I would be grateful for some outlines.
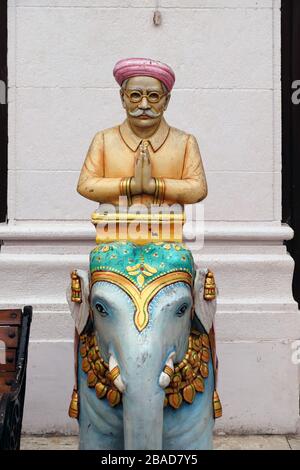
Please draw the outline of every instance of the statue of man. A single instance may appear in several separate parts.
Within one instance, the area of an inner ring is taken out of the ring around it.
[[[127,204],[143,204],[147,206],[154,204],[191,204],[203,200],[207,194],[207,185],[199,149],[195,137],[185,132],[169,126],[163,117],[168,105],[175,80],[175,74],[168,65],[149,59],[131,58],[118,61],[113,70],[115,79],[121,87],[120,92],[122,103],[126,111],[127,117],[121,125],[98,132],[92,141],[81,172],[77,189],[82,196],[100,203],[111,203],[119,207],[119,196],[127,196]]]
[[[97,133],[92,142],[85,160],[78,183],[78,193],[105,206],[91,216],[97,230],[96,241],[97,247],[91,251],[89,272],[79,270],[73,271],[68,300],[76,326],[75,343],[75,360],[76,378],[69,413],[71,417],[79,418],[80,432],[80,449],[184,449],[187,442],[190,449],[207,449],[211,447],[214,418],[220,416],[222,411],[218,395],[215,389],[217,370],[213,324],[216,307],[216,287],[212,272],[196,266],[191,251],[183,245],[184,204],[198,203],[207,196],[207,185],[198,145],[194,136],[169,126],[163,116],[169,102],[175,79],[174,73],[168,65],[148,59],[132,58],[116,62],[114,76],[121,87],[120,96],[128,118],[120,125]],[[152,204],[160,210],[147,213]],[[142,406],[150,404],[151,411],[147,413]],[[110,433],[108,423],[115,423]],[[147,206],[147,211],[144,215],[141,206]],[[173,211],[175,205],[179,207],[178,213]],[[176,415],[175,411],[182,406],[182,410]],[[131,210],[123,210],[127,204]],[[105,210],[109,203],[114,206]],[[134,213],[136,206],[141,212]]]

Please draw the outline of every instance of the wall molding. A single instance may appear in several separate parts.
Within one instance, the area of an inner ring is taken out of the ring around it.
[[[4,224],[0,224],[0,238],[4,245],[8,242],[17,242],[21,244],[28,242],[41,241],[46,241],[55,243],[57,241],[87,241],[94,242],[95,236],[95,230],[90,222],[42,222],[38,221],[30,222],[21,222]],[[229,242],[250,241],[259,243],[268,242],[282,242],[293,238],[293,231],[288,224],[281,224],[278,222],[218,222],[204,222],[204,232],[205,240],[210,242],[219,241]],[[191,231],[191,223],[187,223],[184,232],[189,239]],[[201,228],[203,223],[200,223]]]

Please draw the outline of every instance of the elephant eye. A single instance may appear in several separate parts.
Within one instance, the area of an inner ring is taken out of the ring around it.
[[[107,317],[108,315],[108,313],[104,306],[100,303],[99,302],[95,304],[95,307],[98,312],[99,312],[102,317]]]
[[[177,311],[176,314],[178,317],[182,317],[184,315],[188,308],[188,305],[187,304],[183,304]]]

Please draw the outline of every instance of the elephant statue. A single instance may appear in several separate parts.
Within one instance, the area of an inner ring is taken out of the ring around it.
[[[160,242],[138,245],[128,242],[99,244],[90,254],[90,272],[77,270],[77,290],[69,289],[68,300],[75,323],[78,348],[76,344],[77,379],[70,408],[70,416],[78,418],[80,433],[80,449],[106,450],[129,449],[158,450],[211,449],[214,419],[221,414],[221,406],[215,389],[216,375],[216,362],[213,329],[213,322],[216,306],[212,273],[208,279],[208,269],[196,269],[191,252],[182,244]]]

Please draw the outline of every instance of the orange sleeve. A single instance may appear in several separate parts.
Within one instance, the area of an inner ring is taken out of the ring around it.
[[[164,178],[165,184],[165,199],[169,200],[173,200],[181,204],[191,204],[199,202],[207,196],[207,184],[204,169],[200,152],[196,138],[194,136],[190,135],[188,139],[185,154],[184,165],[181,180]]]
[[[91,200],[101,203],[111,202],[114,199],[120,195],[120,186],[121,178],[110,178],[104,177],[104,140],[103,133],[99,132],[95,136],[90,146],[83,166],[80,175],[77,187],[78,193]]]

